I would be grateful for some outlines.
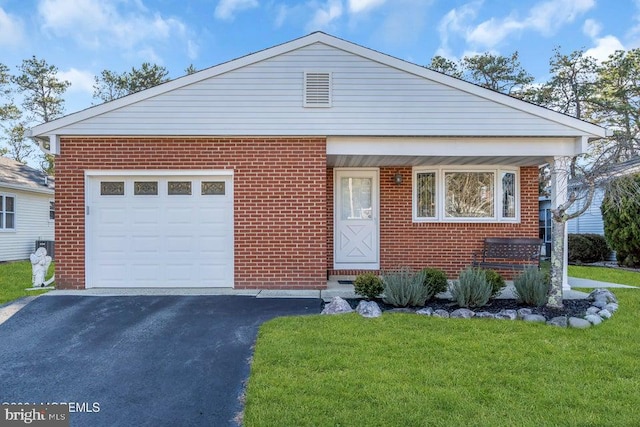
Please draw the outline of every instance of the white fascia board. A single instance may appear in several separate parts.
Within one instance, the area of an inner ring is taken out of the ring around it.
[[[569,137],[564,138],[431,138],[417,137],[413,138],[393,137],[388,138],[380,137],[328,137],[327,142],[327,155],[369,155],[412,156],[476,156],[480,157],[493,156],[516,156],[520,157],[527,156],[543,157],[560,156],[574,156],[582,153],[580,145],[576,143],[576,138]]]
[[[0,192],[4,188],[26,192],[43,194],[52,195],[55,193],[55,190],[47,187],[38,188],[34,187],[20,185],[5,183],[0,183]]]

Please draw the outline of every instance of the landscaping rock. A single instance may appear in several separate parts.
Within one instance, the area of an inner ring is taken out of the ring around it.
[[[598,325],[602,323],[602,318],[596,314],[587,314],[585,317],[585,319],[595,326],[596,325]]]
[[[366,301],[362,300],[364,301],[360,301],[356,309],[357,312],[362,316],[368,318],[374,318],[379,317],[383,314],[377,303],[373,301]]]
[[[415,313],[415,310],[408,308],[404,308],[400,307],[402,308],[394,308],[387,311],[390,313],[411,313],[411,314]]]
[[[517,318],[517,314],[516,310],[504,310],[504,309],[495,315],[496,320],[497,319],[508,320],[516,320]]]
[[[434,312],[433,308],[429,307],[426,307],[416,311],[416,314],[420,315],[431,316],[435,313]]]
[[[522,308],[518,310],[517,311],[517,315],[518,319],[524,319],[525,317],[525,316],[533,314],[532,310],[528,308]]]
[[[353,310],[347,301],[340,297],[336,296],[332,298],[330,303],[326,304],[324,308],[321,313],[322,314],[330,315],[335,314],[340,314],[349,313],[353,312]]]
[[[483,312],[477,312],[475,315],[476,318],[495,318],[495,315],[492,313],[485,311],[481,311]]]
[[[600,311],[599,310],[598,315],[603,319],[609,319],[612,317],[612,313],[605,309],[604,309]]]
[[[592,305],[598,308],[602,309],[609,303],[604,299],[599,299],[594,301],[593,301]]]
[[[544,316],[536,314],[527,314],[521,319],[526,322],[537,323],[544,323],[546,322],[546,318]]]
[[[547,322],[548,325],[560,327],[565,328],[568,326],[568,322],[566,317],[562,316],[558,316],[553,318]]]
[[[434,311],[433,316],[434,317],[444,318],[448,318],[450,317],[448,311],[442,309],[438,309]]]
[[[614,313],[618,309],[619,305],[616,303],[609,303],[603,308],[606,310],[610,312],[610,313]]]
[[[601,309],[597,307],[593,306],[591,306],[586,310],[586,314],[589,315],[593,315],[598,313]]]
[[[573,328],[581,329],[585,329],[590,328],[592,324],[587,320],[575,317],[570,317],[568,320],[568,325]]]
[[[606,289],[595,289],[595,290],[591,292],[588,296],[588,298],[594,301],[601,299],[606,300],[607,303],[611,302],[616,303],[618,303],[617,299],[613,293],[610,290]]]
[[[465,308],[461,308],[452,312],[450,315],[451,318],[459,318],[470,319],[468,318],[474,317],[475,313],[471,310]]]

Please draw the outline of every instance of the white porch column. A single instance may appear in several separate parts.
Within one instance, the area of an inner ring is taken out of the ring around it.
[[[555,156],[551,165],[552,169],[551,180],[551,200],[552,210],[566,202],[568,195],[568,182],[571,158],[564,156]],[[563,290],[570,290],[571,288],[568,282],[568,228],[565,222],[564,236],[563,263]],[[552,221],[552,226],[555,226],[555,222]]]

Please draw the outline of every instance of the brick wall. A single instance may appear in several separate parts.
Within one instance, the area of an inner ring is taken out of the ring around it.
[[[324,138],[259,138],[251,137],[223,138],[77,137],[62,137],[60,154],[56,159],[56,283],[59,288],[84,288],[85,269],[84,234],[84,173],[85,169],[106,170],[131,169],[234,169],[235,288],[308,289],[320,289],[326,286],[326,187],[326,144]]]
[[[484,237],[538,237],[538,168],[534,166],[520,168],[521,208],[521,222],[517,224],[493,223],[412,223],[412,171],[411,167],[401,168],[380,168],[380,265],[383,270],[404,266],[409,266],[414,268],[433,267],[444,269],[451,278],[456,277],[460,271],[472,263],[472,253],[481,249]],[[328,238],[327,265],[330,274],[353,275],[359,271],[333,271],[333,171],[330,167],[327,171],[327,234]],[[398,187],[393,181],[393,177],[398,172],[402,173],[404,180]]]

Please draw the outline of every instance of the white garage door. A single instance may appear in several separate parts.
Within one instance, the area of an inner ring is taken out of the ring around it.
[[[131,176],[87,175],[86,248],[86,287],[233,287],[233,207],[232,176],[205,176],[179,175],[175,173],[156,176]]]

